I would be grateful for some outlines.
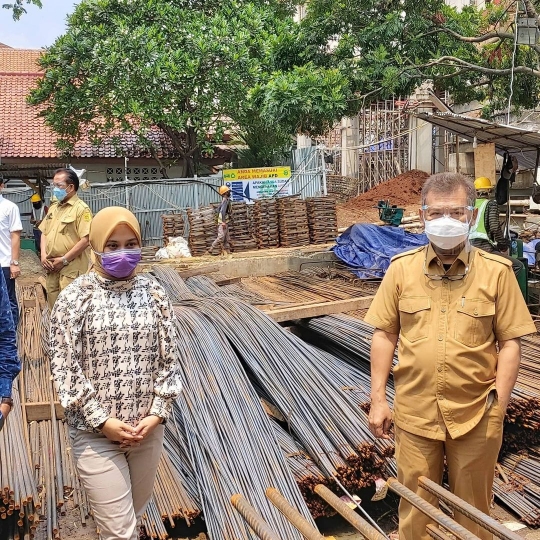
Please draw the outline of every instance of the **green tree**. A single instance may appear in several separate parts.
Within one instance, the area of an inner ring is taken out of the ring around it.
[[[42,6],[41,0],[15,0],[15,3],[7,3],[2,5],[3,8],[12,10],[13,14],[13,20],[19,20],[21,16],[27,12],[24,6],[30,4],[38,6],[40,9]]]
[[[513,68],[515,28],[514,22],[516,6],[523,4],[526,15],[538,21],[539,0],[526,0],[522,3],[511,0],[489,3],[481,11],[471,6],[459,11],[446,5],[443,0],[310,0],[307,6],[307,16],[302,22],[294,43],[284,43],[284,49],[292,53],[285,56],[295,65],[310,63],[325,69],[331,66],[343,73],[350,84],[342,94],[349,104],[349,108],[360,108],[370,101],[398,95],[406,97],[423,82],[431,81],[436,90],[449,90],[458,104],[478,99],[487,103],[483,113],[488,116],[506,107],[510,92],[513,92],[513,104],[517,107],[533,107],[538,103],[540,86],[539,45],[517,45]],[[510,90],[510,81],[513,70],[514,84]]]
[[[68,153],[80,138],[88,137],[97,143],[105,139],[118,140],[122,133],[136,133],[140,144],[155,154],[150,132],[157,126],[168,138],[186,165],[185,175],[192,176],[202,155],[212,153],[212,141],[220,141],[225,130],[238,126],[237,122],[248,107],[248,91],[263,78],[263,71],[270,62],[272,44],[275,36],[289,31],[291,6],[278,0],[265,2],[234,0],[83,0],[69,18],[66,34],[58,39],[39,61],[46,72],[29,98],[29,102],[40,107],[46,122],[59,136],[58,146]]]

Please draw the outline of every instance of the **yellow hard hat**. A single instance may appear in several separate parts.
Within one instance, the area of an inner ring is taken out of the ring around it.
[[[31,197],[31,199],[30,199],[32,203],[40,202],[41,200],[41,198],[39,194],[38,193],[34,193]]]
[[[475,180],[474,185],[476,190],[483,190],[490,189],[492,188],[492,184],[489,178],[485,177],[480,177]]]
[[[223,196],[226,193],[231,191],[230,187],[223,185],[224,186],[220,186],[218,190],[219,194]]]

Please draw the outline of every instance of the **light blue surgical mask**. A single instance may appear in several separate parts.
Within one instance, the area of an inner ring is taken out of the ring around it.
[[[62,202],[65,197],[67,196],[67,190],[56,187],[54,187],[53,190],[53,196],[60,202]]]

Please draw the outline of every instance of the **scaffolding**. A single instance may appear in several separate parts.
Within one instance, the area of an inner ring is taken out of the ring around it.
[[[405,111],[406,102],[395,100],[388,100],[374,103],[359,113],[358,161],[358,193],[362,193],[389,179],[409,170],[409,131],[410,117]]]

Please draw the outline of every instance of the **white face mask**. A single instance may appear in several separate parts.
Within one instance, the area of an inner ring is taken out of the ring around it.
[[[432,220],[425,220],[425,233],[431,243],[443,250],[452,250],[467,240],[469,234],[470,226],[469,222],[463,222],[447,216]]]

